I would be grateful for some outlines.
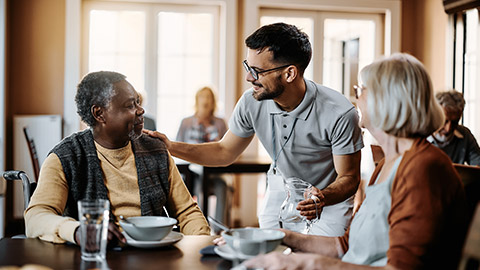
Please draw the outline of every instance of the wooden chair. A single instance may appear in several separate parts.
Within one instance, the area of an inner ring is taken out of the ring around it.
[[[469,218],[473,216],[475,209],[480,200],[480,167],[467,165],[459,164],[454,163],[453,165],[456,170],[460,176],[464,186],[468,206],[468,210]]]
[[[469,229],[464,245],[462,255],[459,266],[458,270],[467,270],[480,269],[479,265],[480,259],[480,204],[477,204],[476,211],[471,223]]]
[[[37,153],[35,144],[33,138],[29,136],[28,130],[27,127],[24,127],[23,130],[25,137],[28,146],[32,164],[34,175],[34,179],[36,183],[38,180],[40,168],[39,161]]]
[[[372,155],[375,166],[377,166],[380,160],[384,158],[384,154],[383,150],[380,145],[375,145],[371,144],[370,146],[371,146]]]

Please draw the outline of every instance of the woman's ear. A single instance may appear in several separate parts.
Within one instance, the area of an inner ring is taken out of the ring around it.
[[[104,108],[96,105],[93,105],[91,108],[91,112],[93,116],[96,121],[101,123],[105,123],[105,119],[103,113],[104,115]]]
[[[287,68],[287,72],[285,74],[285,80],[289,83],[293,82],[298,75],[298,70],[296,66],[292,65]]]

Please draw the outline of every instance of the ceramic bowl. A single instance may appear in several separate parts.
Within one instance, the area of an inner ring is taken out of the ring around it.
[[[285,236],[285,233],[278,230],[272,229],[250,228],[241,228],[237,229],[232,229],[228,231],[223,231],[221,235],[224,239],[229,247],[233,250],[249,256],[253,256],[257,255],[261,253],[267,253],[273,251],[282,241]]]
[[[136,217],[130,217],[126,219],[128,222],[121,220],[119,222],[124,231],[132,238],[138,241],[160,241],[172,231],[173,227],[177,222],[177,220],[173,218],[166,217],[160,216],[138,216]]]

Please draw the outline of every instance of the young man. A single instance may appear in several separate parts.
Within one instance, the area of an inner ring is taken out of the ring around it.
[[[78,216],[77,201],[83,199],[109,199],[111,207],[111,216],[116,219],[120,216],[163,215],[165,207],[171,216],[178,220],[180,229],[184,234],[209,234],[210,230],[202,213],[191,197],[172,159],[163,143],[142,134],[144,109],[139,105],[139,96],[123,74],[102,71],[87,74],[79,84],[76,97],[77,111],[81,118],[90,128],[67,137],[52,150],[42,166],[37,188],[25,213],[26,233],[27,237],[38,237],[43,240],[58,243],[66,242],[79,243],[80,235]],[[125,240],[113,219],[109,227],[109,239]]]
[[[283,185],[283,178],[298,177],[311,183],[322,190],[317,205],[321,213],[320,221],[316,222],[311,233],[333,236],[343,235],[351,217],[352,196],[357,189],[360,177],[360,151],[363,146],[357,113],[351,103],[338,92],[305,79],[303,74],[310,61],[312,52],[308,37],[295,26],[281,23],[262,26],[245,40],[248,48],[247,59],[242,63],[247,72],[246,80],[252,84],[252,88],[246,91],[237,104],[229,123],[229,130],[221,141],[194,145],[169,141],[166,136],[157,132],[147,132],[151,135],[161,138],[173,155],[188,161],[209,166],[225,166],[235,161],[245,149],[256,134],[273,160],[271,169],[267,176],[268,184],[264,206],[259,217],[260,227],[270,228],[279,227],[278,213],[285,196]],[[310,198],[301,213],[309,218],[315,217],[315,205]]]

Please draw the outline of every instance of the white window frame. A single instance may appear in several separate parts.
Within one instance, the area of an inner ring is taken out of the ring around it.
[[[244,0],[243,5],[244,13],[244,29],[243,36],[247,37],[259,27],[260,23],[260,13],[262,9],[267,8],[294,10],[310,10],[321,11],[344,12],[382,14],[385,19],[384,37],[385,41],[384,46],[384,54],[389,55],[393,52],[400,52],[401,36],[401,0],[361,0],[341,1],[319,0]],[[243,89],[247,89],[250,85],[244,80],[242,84]],[[243,47],[242,55],[246,55],[247,48]],[[315,71],[322,67],[316,66],[313,74],[319,73]],[[313,53],[323,55],[323,51]]]
[[[220,10],[220,26],[219,69],[218,73],[219,79],[219,100],[223,101],[225,110],[225,118],[229,118],[236,102],[236,95],[232,93],[236,87],[236,83],[238,64],[236,61],[237,27],[237,4],[235,0],[198,0],[194,1],[188,0],[132,0],[128,1],[118,0],[115,2],[156,3],[178,5],[189,5],[193,4],[197,5],[218,6]],[[82,30],[82,6],[89,0],[69,0],[65,1],[66,7],[66,25],[65,56],[64,93],[64,136],[68,136],[80,129],[80,123],[79,118],[76,113],[76,106],[74,100],[76,92],[76,86],[79,82],[83,74],[81,71],[82,40],[81,36]],[[113,0],[103,0],[111,2]]]

